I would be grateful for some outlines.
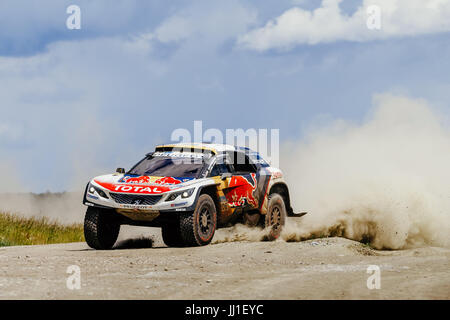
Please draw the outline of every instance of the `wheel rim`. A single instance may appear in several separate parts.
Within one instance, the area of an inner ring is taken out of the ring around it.
[[[279,207],[277,206],[275,206],[272,210],[270,214],[270,226],[277,228],[281,225],[281,211]]]
[[[204,241],[208,241],[210,238],[212,234],[214,228],[213,219],[213,215],[209,207],[208,206],[204,206],[199,210],[198,223],[198,231],[200,238]]]
[[[280,207],[276,205],[272,207],[272,209],[269,214],[269,223],[268,227],[270,228],[270,236],[272,239],[276,239],[280,236],[282,225],[282,212]]]

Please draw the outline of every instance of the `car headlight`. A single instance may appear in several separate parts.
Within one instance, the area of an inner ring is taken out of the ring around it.
[[[94,186],[91,183],[88,188],[88,192],[92,194],[98,193],[97,194],[100,196],[104,198],[109,199],[109,198],[105,192],[99,188]]]
[[[165,201],[171,201],[175,200],[178,196],[181,196],[181,198],[189,198],[193,193],[195,188],[192,188],[187,190],[176,192],[175,192],[169,195]]]

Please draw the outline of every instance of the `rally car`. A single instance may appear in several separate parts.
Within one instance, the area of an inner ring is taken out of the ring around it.
[[[169,246],[200,246],[210,243],[217,228],[229,226],[239,222],[252,226],[261,226],[267,228],[268,239],[275,239],[279,236],[287,216],[295,215],[291,207],[288,188],[281,171],[272,167],[256,152],[246,148],[227,145],[193,143],[195,144],[174,144],[157,146],[154,152],[149,153],[127,172],[122,168],[118,168],[116,173],[96,177],[89,182],[85,190],[83,202],[87,207],[84,224],[84,233],[87,244],[94,249],[111,249],[117,239],[121,225],[129,225],[161,227],[163,242]]]

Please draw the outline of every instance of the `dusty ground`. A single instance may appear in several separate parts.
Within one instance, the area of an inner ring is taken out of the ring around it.
[[[85,243],[41,246],[9,247],[0,248],[0,299],[450,299],[450,249],[430,247],[399,251],[375,251],[359,243],[340,238],[332,238],[294,243],[278,242],[228,242],[197,248],[166,248],[157,237],[152,248],[139,248],[143,243],[122,243],[122,248],[109,251],[97,251],[89,249]],[[71,265],[78,265],[81,270],[81,290],[69,290],[66,285],[67,269]],[[368,265],[379,265],[381,272],[381,289],[367,289]]]

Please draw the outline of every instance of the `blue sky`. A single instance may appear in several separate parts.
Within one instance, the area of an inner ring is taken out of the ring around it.
[[[171,132],[178,127],[192,130],[194,120],[202,120],[204,128],[255,128],[280,129],[281,142],[300,139],[311,124],[321,120],[341,118],[356,122],[363,120],[372,107],[372,99],[375,94],[389,92],[425,99],[445,113],[449,113],[450,28],[432,14],[439,11],[444,20],[450,20],[449,3],[444,2],[427,16],[416,1],[394,0],[402,8],[392,13],[387,1],[377,0],[385,16],[381,30],[369,30],[358,17],[367,1],[257,1],[241,0],[219,1],[35,1],[5,0],[0,3],[0,168],[6,175],[1,191],[13,190],[16,186],[36,192],[55,191],[78,188],[92,176],[113,170],[119,166],[129,167],[157,143],[169,141]],[[73,3],[81,7],[81,30],[68,30],[66,8]],[[324,7],[328,23],[300,19],[304,14]],[[304,31],[287,32],[292,21],[306,27]],[[291,13],[290,20],[276,20],[286,12]],[[309,23],[317,33],[313,38],[307,32]],[[335,19],[336,12],[345,19]]]

